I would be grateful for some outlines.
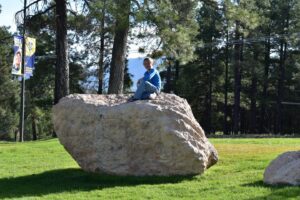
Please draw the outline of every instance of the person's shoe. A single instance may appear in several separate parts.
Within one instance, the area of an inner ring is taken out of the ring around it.
[[[160,91],[156,90],[155,93],[157,96],[160,94]]]
[[[132,97],[131,97],[126,101],[129,102],[133,102],[139,99],[135,99],[133,95]]]
[[[149,96],[149,99],[154,100],[157,96],[156,91],[155,93],[151,93]]]

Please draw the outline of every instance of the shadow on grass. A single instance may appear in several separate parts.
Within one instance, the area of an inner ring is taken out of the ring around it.
[[[85,172],[80,169],[62,169],[58,170],[47,171],[42,173],[18,177],[0,179],[0,199],[5,198],[15,198],[27,196],[38,196],[56,193],[75,191],[90,191],[95,189],[99,190],[107,188],[122,186],[134,186],[144,184],[152,185],[157,184],[176,183],[180,182],[184,180],[191,180],[195,176],[172,176],[168,177],[150,176],[145,177],[123,176],[100,175],[96,174],[90,173]]]
[[[250,198],[247,200],[257,200],[276,199],[281,199],[296,198],[300,198],[300,187],[295,186],[283,185],[278,185],[274,186],[265,184],[263,181],[256,181],[256,182],[245,184],[241,186],[250,187],[269,188],[271,192],[269,195],[258,197]]]

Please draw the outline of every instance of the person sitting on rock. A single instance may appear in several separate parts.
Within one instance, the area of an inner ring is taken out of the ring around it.
[[[137,89],[133,97],[130,98],[129,101],[141,100],[146,99],[155,99],[156,97],[159,93],[161,89],[161,79],[159,73],[156,69],[153,68],[153,59],[148,57],[144,59],[143,64],[146,70],[148,70],[144,73],[144,77],[138,80],[137,85]]]

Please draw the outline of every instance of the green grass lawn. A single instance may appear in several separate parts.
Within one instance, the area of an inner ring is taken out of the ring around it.
[[[279,186],[273,187],[264,185],[262,181],[264,170],[271,160],[284,152],[292,150],[300,150],[300,139],[279,139],[210,139],[217,149],[219,153],[219,160],[218,164],[209,169],[202,176],[168,177],[122,177],[98,175],[84,172],[78,168],[76,163],[63,148],[56,139],[43,141],[19,143],[0,143],[0,199],[72,199],[173,199],[210,199],[214,200],[219,199],[234,199],[238,200],[247,199],[251,200],[274,199],[282,200],[289,199],[300,199],[300,187]]]

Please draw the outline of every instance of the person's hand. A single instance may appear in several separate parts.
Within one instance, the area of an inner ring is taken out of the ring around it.
[[[141,84],[140,83],[142,79],[139,79],[137,82],[137,84]]]

